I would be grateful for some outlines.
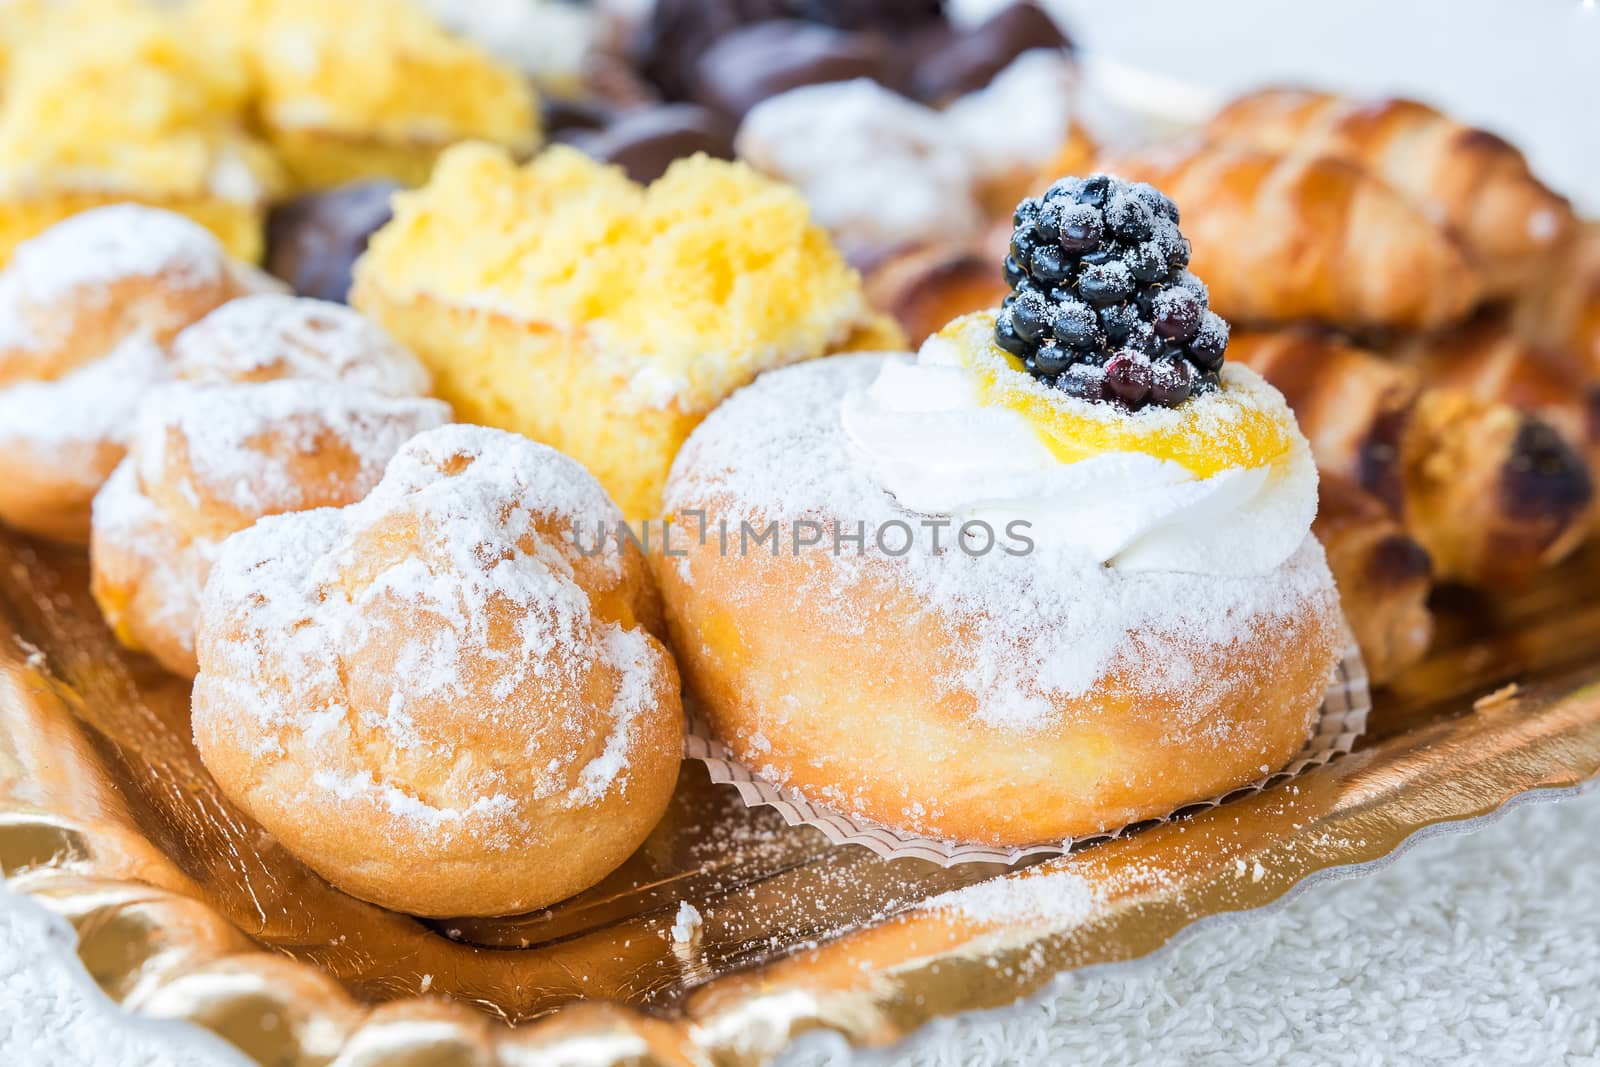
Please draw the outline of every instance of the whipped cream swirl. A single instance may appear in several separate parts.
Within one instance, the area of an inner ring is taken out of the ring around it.
[[[909,511],[963,521],[982,520],[999,531],[1020,520],[1038,552],[1061,553],[1079,565],[1103,565],[1123,572],[1166,571],[1222,575],[1267,574],[1288,559],[1305,540],[1317,507],[1317,473],[1308,448],[1280,395],[1251,370],[1231,364],[1224,367],[1225,394],[1245,394],[1281,416],[1290,442],[1286,453],[1261,466],[1227,468],[1202,478],[1178,462],[1135,451],[1111,451],[1072,463],[1058,459],[1026,416],[1013,408],[984,402],[984,380],[949,339],[936,336],[926,342],[916,359],[890,359],[870,387],[846,396],[841,413],[844,428],[884,489]],[[1220,393],[1189,400],[1185,407],[1230,403]]]

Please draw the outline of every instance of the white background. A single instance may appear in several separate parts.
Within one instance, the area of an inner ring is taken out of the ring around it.
[[[1044,0],[1086,49],[1128,65],[1166,73],[1175,79],[1230,93],[1270,82],[1316,85],[1361,92],[1411,95],[1449,109],[1459,117],[1493,130],[1524,149],[1544,179],[1577,202],[1589,215],[1600,215],[1600,10],[1582,0],[1323,0],[1318,4],[1285,0],[1232,0],[1226,3],[1183,0]],[[996,6],[996,0],[953,0],[960,9]]]

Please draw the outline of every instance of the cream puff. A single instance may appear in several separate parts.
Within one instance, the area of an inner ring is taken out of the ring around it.
[[[399,911],[436,916],[509,914],[538,908],[586,888],[616,867],[640,844],[662,814],[673,791],[682,750],[683,718],[674,663],[656,636],[660,611],[641,552],[625,538],[576,537],[622,519],[598,483],[575,460],[513,434],[478,427],[452,426],[422,434],[400,450],[372,495],[356,505],[270,517],[226,540],[212,570],[202,609],[192,721],[199,753],[226,793],[312,868],[352,895]]]
[[[1287,764],[1310,736],[1343,641],[1339,601],[1321,548],[1310,532],[1318,486],[1310,451],[1282,397],[1251,370],[1224,363],[1227,327],[1207,309],[1170,202],[1153,189],[1098,178],[1058,182],[1043,199],[1023,202],[1007,270],[1014,287],[1001,310],[961,317],[925,343],[916,357],[839,357],[767,374],[723,404],[689,437],[665,490],[672,526],[657,563],[673,641],[688,688],[737,759],[810,800],[916,834],[1007,846],[1032,845],[1112,829],[1226,792]]]
[[[179,331],[238,294],[248,284],[211,233],[179,215],[132,205],[117,205],[83,213],[22,244],[0,278],[0,521],[34,534],[78,543],[88,539],[91,499],[121,459],[140,396],[171,375],[166,347]]]
[[[362,498],[376,485],[389,459],[407,439],[450,421],[449,405],[414,395],[427,391],[428,377],[418,362],[376,327],[348,308],[305,299],[266,294],[230,302],[179,335],[173,345],[175,368],[181,380],[154,388],[140,403],[127,456],[93,501],[90,587],[110,627],[124,645],[150,654],[173,673],[192,677],[197,668],[194,644],[201,590],[222,540],[266,515],[349,504]]]

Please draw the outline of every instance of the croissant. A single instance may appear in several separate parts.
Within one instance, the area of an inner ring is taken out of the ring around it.
[[[1354,164],[1326,157],[1291,156],[1214,143],[1197,143],[1184,148],[1154,150],[1144,155],[1101,161],[1104,169],[1157,186],[1177,203],[1193,248],[1191,270],[1208,281],[1213,309],[1237,323],[1263,323],[1309,319],[1360,330],[1437,328],[1464,316],[1482,297],[1482,282],[1462,246],[1442,227],[1391,187]]]
[[[1383,501],[1432,557],[1439,578],[1474,585],[1516,585],[1575,549],[1587,533],[1593,485],[1586,460],[1543,418],[1502,401],[1484,400],[1467,389],[1425,385],[1418,370],[1316,332],[1297,330],[1237,332],[1230,341],[1229,357],[1257,369],[1284,393],[1307,436],[1322,472],[1348,478]]]
[[[1347,618],[1363,654],[1370,680],[1377,685],[1391,680],[1426,654],[1435,626],[1426,600],[1432,585],[1432,563],[1425,549],[1405,532],[1383,503],[1345,478],[1325,475],[1321,480],[1318,513],[1312,529],[1324,547]]]
[[[1517,331],[1507,315],[1498,313],[1478,318],[1461,327],[1441,333],[1412,338],[1396,344],[1391,351],[1396,358],[1418,369],[1426,380],[1440,386],[1462,390],[1487,403],[1502,402],[1523,411],[1534,413],[1588,460],[1592,472],[1600,469],[1600,385],[1586,384],[1587,373],[1575,364],[1568,350],[1537,343]]]
[[[1564,252],[1551,263],[1541,283],[1530,287],[1516,304],[1515,327],[1518,332],[1539,343],[1565,349],[1579,364],[1582,372],[1588,380],[1600,381],[1600,222],[1588,222],[1579,228],[1577,236]]]
[[[912,348],[956,318],[966,313],[998,305],[1009,290],[993,258],[984,256],[971,247],[957,246],[922,246],[897,255],[870,269],[865,276],[865,294],[874,307],[897,320]]]
[[[1576,223],[1569,204],[1534,178],[1521,152],[1496,135],[1461,124],[1427,105],[1401,98],[1366,102],[1329,93],[1279,88],[1262,90],[1237,99],[1214,118],[1207,130],[1209,138],[1271,152],[1329,156],[1361,166],[1391,185],[1427,212],[1446,221],[1472,255],[1491,293],[1503,294],[1527,284],[1545,259],[1570,236]]]

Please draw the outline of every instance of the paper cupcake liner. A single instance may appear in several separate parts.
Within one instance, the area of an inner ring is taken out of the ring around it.
[[[863,846],[887,859],[916,858],[948,867],[966,863],[997,863],[1010,865],[1030,857],[1060,855],[1092,843],[1118,838],[1134,830],[1158,824],[1264,790],[1349,753],[1365,729],[1371,704],[1367,673],[1359,650],[1347,627],[1344,652],[1334,670],[1323,703],[1317,729],[1304,748],[1286,767],[1212,799],[1186,804],[1161,817],[1139,821],[1112,830],[1034,846],[1007,848],[937,839],[900,831],[864,818],[850,816],[805,799],[796,792],[761,779],[741,763],[713,736],[706,720],[690,708],[685,754],[706,766],[712,782],[734,786],[749,807],[771,807],[789,824],[816,827],[834,844]]]

